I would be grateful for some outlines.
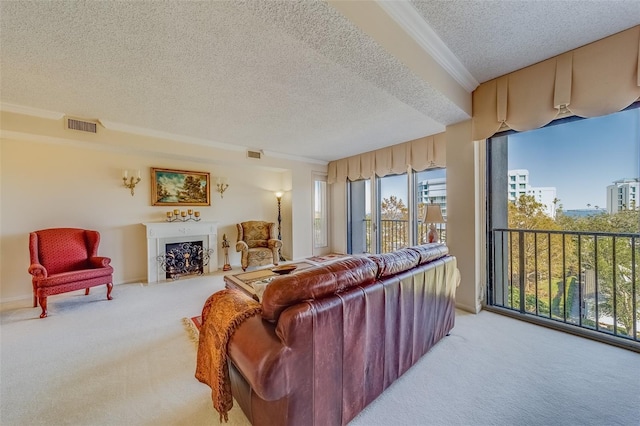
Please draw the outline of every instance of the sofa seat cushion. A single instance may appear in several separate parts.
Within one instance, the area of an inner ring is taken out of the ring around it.
[[[111,276],[113,272],[113,268],[110,266],[93,269],[86,269],[55,274],[38,280],[38,286],[41,287],[56,286],[72,282],[92,280],[98,278],[105,277],[105,283],[111,282]]]
[[[375,263],[366,257],[352,257],[329,264],[304,270],[294,274],[278,277],[272,280],[265,290],[262,299],[263,310],[262,314],[263,318],[269,321],[277,321],[281,313],[290,306],[306,300],[318,299],[326,296],[339,293],[351,287],[368,285],[375,281],[377,268]]]
[[[419,264],[424,264],[429,262],[446,256],[449,252],[447,245],[443,243],[429,243],[421,245],[409,247],[408,249],[414,251],[418,253],[420,257]]]
[[[406,271],[418,265],[419,263],[420,257],[419,253],[414,250],[403,248],[389,253],[369,255],[369,259],[373,260],[378,267],[377,278],[383,278],[389,276],[395,275],[401,272]]]

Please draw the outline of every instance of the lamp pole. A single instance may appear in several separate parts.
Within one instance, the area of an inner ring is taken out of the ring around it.
[[[281,240],[281,196],[277,196],[278,214],[278,219],[277,217],[278,223],[278,240]]]
[[[278,209],[278,237],[277,237],[279,241],[282,241],[281,232],[281,201],[283,194],[282,192],[276,192],[277,203]],[[286,260],[283,256],[281,250],[280,251],[279,255],[279,259],[280,261],[284,261]]]

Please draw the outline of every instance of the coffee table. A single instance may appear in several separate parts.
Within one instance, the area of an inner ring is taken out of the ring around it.
[[[238,289],[244,292],[256,300],[259,301],[265,286],[273,279],[279,275],[273,272],[271,267],[269,268],[261,269],[224,276],[225,287],[229,289]],[[287,263],[288,266],[292,264],[298,267],[291,273],[294,273],[318,265],[318,263],[306,261]]]

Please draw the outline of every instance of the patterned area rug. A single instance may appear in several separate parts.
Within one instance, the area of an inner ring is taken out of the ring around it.
[[[341,259],[341,258],[350,257],[350,255],[341,254],[335,253],[325,255],[321,256],[313,256],[306,259],[317,263],[325,263],[335,261]]]
[[[202,324],[202,320],[201,316],[197,316],[189,318],[182,318],[182,321],[189,335],[190,340],[192,340],[197,346],[199,338],[199,331]]]

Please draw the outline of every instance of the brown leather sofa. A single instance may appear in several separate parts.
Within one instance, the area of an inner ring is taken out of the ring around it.
[[[230,376],[233,396],[253,425],[345,425],[404,373],[453,328],[455,315],[455,291],[460,279],[455,257],[449,256],[447,247],[442,244],[426,244],[386,254],[350,258],[274,279],[265,291],[262,300],[263,315],[251,317],[237,329],[228,346]]]

